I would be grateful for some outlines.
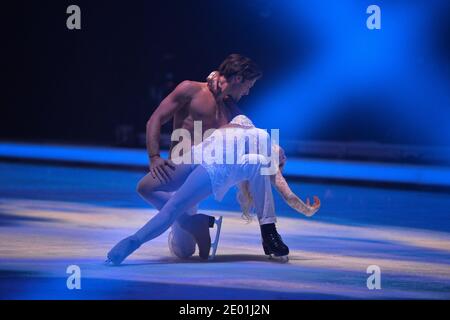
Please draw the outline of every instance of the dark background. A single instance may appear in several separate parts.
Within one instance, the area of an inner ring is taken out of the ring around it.
[[[37,141],[140,146],[144,144],[138,135],[144,132],[146,122],[163,97],[179,82],[186,79],[201,81],[230,53],[242,53],[254,59],[264,70],[264,76],[240,105],[262,128],[280,128],[281,139],[304,141],[352,142],[450,147],[450,89],[449,64],[450,7],[448,1],[377,1],[382,9],[382,30],[370,31],[365,26],[369,1],[280,1],[264,0],[224,1],[14,1],[2,6],[3,72],[1,140]],[[73,31],[66,28],[66,9],[71,3],[80,6],[82,14],[82,30]],[[163,129],[169,133],[170,124]]]

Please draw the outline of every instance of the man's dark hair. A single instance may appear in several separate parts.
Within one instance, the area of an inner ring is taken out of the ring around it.
[[[258,79],[262,76],[262,72],[258,65],[249,58],[239,54],[231,54],[223,61],[218,70],[221,75],[228,79],[233,76],[242,76],[243,80],[251,80]]]

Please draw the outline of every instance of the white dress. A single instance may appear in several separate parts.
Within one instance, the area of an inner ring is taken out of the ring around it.
[[[217,129],[207,138],[201,143],[192,147],[192,153],[197,163],[206,169],[210,177],[213,193],[216,200],[221,201],[229,189],[241,181],[250,179],[262,165],[268,163],[268,155],[270,155],[270,137],[267,131],[257,128],[253,124],[250,119],[243,115],[238,115],[229,123],[245,126],[245,128],[238,127]]]

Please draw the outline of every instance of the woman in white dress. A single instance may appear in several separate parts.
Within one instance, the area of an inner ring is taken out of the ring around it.
[[[282,167],[276,166],[276,170],[271,174],[262,174],[262,170],[273,161],[279,164],[279,158],[269,159],[268,153],[260,150],[258,146],[263,145],[269,146],[269,150],[278,154],[278,145],[271,145],[270,136],[266,131],[256,128],[246,116],[238,115],[229,124],[218,129],[201,143],[193,147],[190,157],[191,160],[200,155],[200,160],[198,164],[179,164],[174,166],[172,180],[168,183],[161,185],[159,181],[149,175],[146,185],[154,191],[170,191],[177,190],[173,196],[152,219],[133,235],[122,240],[108,253],[108,261],[116,265],[120,263],[143,244],[157,237],[163,233],[179,218],[182,213],[187,211],[209,196],[214,195],[215,199],[220,201],[231,187],[237,185],[239,189],[239,201],[245,217],[249,217],[251,211],[255,212],[259,220],[260,224],[270,226],[276,220],[271,188],[272,183],[289,206],[307,216],[312,216],[320,207],[320,200],[314,196],[314,204],[310,204],[308,199],[305,203],[292,192],[282,174]],[[244,148],[232,148],[234,163],[227,163],[219,159],[225,160],[226,156],[230,154],[230,150],[225,150],[227,144],[225,140],[227,136],[237,137],[237,142],[242,138],[251,142]],[[269,247],[269,241],[274,239],[263,239],[263,244],[266,254],[273,253],[279,255],[288,254],[288,249],[280,238],[275,247]],[[214,150],[214,161],[204,153]],[[280,237],[275,230],[268,233],[276,237]],[[219,150],[223,150],[222,158],[215,153]],[[200,252],[200,256],[207,257],[207,253]]]

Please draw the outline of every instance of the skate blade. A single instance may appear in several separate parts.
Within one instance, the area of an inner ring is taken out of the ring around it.
[[[275,256],[274,254],[270,254],[269,257],[270,260],[272,260],[283,263],[287,263],[289,261],[289,257],[287,255],[285,256]]]
[[[209,261],[212,261],[215,257],[218,246],[220,235],[223,217],[224,216],[220,216],[219,218],[215,220],[215,224],[217,229],[216,232],[215,239],[211,246],[212,251],[209,257],[208,258]]]
[[[103,265],[108,266],[110,266],[114,265],[111,259],[107,258],[103,263]]]

